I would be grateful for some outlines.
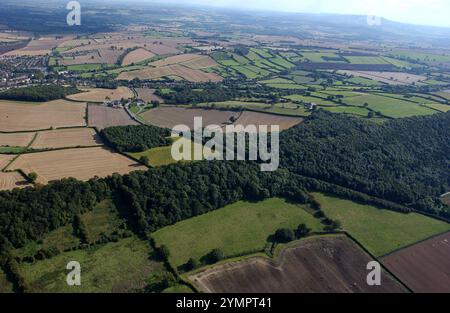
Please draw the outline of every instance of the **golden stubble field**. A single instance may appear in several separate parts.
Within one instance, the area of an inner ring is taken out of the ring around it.
[[[37,103],[10,101],[0,101],[0,131],[7,132],[38,130],[62,127],[86,126],[85,116],[86,114],[86,103],[75,103],[64,100],[49,101],[51,102]]]
[[[80,147],[88,147],[98,145],[102,145],[102,141],[97,134],[94,129],[90,128],[74,128],[72,129],[63,129],[51,131],[39,132],[31,147],[31,148],[36,149],[55,149],[59,148]]]
[[[122,98],[126,99],[135,97],[133,93],[128,87],[119,87],[116,89],[112,89],[92,88],[82,89],[83,91],[82,93],[74,94],[67,97],[69,99],[74,101],[87,102],[92,102],[101,103],[108,99],[111,100],[121,100]]]
[[[22,154],[18,159],[11,164],[8,170],[16,170],[20,169],[27,174],[34,172],[38,175],[37,182],[43,184],[56,180],[72,177],[81,180],[86,181],[94,177],[105,177],[117,173],[122,175],[134,171],[147,169],[141,165],[122,155],[102,147],[95,147],[93,148],[85,148],[61,150],[26,154]]]
[[[32,132],[28,132],[24,133],[14,133],[8,134],[0,133],[0,146],[21,147],[26,147],[32,140],[35,134]]]
[[[20,173],[16,172],[0,172],[0,191],[9,190],[16,188],[24,188],[31,185],[24,179]]]

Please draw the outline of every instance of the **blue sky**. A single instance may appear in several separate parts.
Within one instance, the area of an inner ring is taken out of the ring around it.
[[[186,3],[205,4],[217,6],[270,10],[293,12],[328,13],[351,14],[374,15],[381,16],[393,20],[407,23],[450,27],[450,0],[169,0],[163,1],[159,0],[158,2],[171,2]]]

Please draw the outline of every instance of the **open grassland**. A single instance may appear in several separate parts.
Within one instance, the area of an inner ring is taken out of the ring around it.
[[[444,234],[395,252],[383,258],[382,261],[386,267],[390,270],[409,287],[415,292],[420,293],[450,293],[450,276],[447,271],[450,267],[450,231]]]
[[[183,65],[177,64],[154,68],[146,68],[138,70],[126,72],[122,72],[117,78],[119,80],[132,80],[136,78],[143,80],[149,80],[161,78],[165,77],[176,76],[183,78],[185,80],[193,82],[219,82],[223,80],[222,77],[214,73],[207,73],[200,70],[192,69]]]
[[[16,188],[24,188],[30,185],[19,172],[0,172],[0,191],[6,190],[10,190]]]
[[[434,103],[430,104],[424,104],[424,106],[429,108],[437,110],[441,112],[446,112],[450,111],[450,105],[437,103]]]
[[[85,118],[86,104],[82,103],[74,103],[64,100],[57,100],[38,104],[32,103],[9,101],[0,101],[0,131],[12,132],[17,131],[22,131],[48,129],[52,127],[63,127],[86,126]]]
[[[12,132],[26,130],[31,130],[48,129],[52,127],[61,127],[86,126],[85,118],[86,104],[82,103],[73,103],[63,100],[54,100],[56,101],[45,102],[40,104],[23,102],[9,101],[0,101],[0,131]]]
[[[369,286],[366,281],[367,275],[366,266],[372,259],[353,242],[345,236],[324,236],[322,237],[312,237],[293,243],[281,251],[276,260],[260,257],[255,257],[241,261],[219,265],[190,276],[189,279],[203,292],[224,293],[228,292],[239,293],[346,293],[367,293],[406,292],[404,288],[386,272],[382,272],[383,285],[379,286]]]
[[[321,203],[323,210],[327,216],[342,223],[342,228],[347,231],[376,256],[381,256],[389,253],[395,250],[425,239],[437,234],[450,230],[450,224],[414,213],[408,214],[404,214],[382,209],[367,205],[358,204],[353,202],[316,193],[314,195],[315,199]]]
[[[21,155],[10,167],[11,170],[16,169],[20,169],[28,174],[34,172],[38,175],[38,182],[44,184],[54,180],[72,177],[81,180],[88,180],[96,176],[103,177],[113,174],[113,173],[126,174],[132,171],[145,170],[146,168],[134,162],[126,157],[101,147],[89,148],[72,149],[53,151],[25,154]]]
[[[74,128],[72,129],[64,129],[51,131],[39,132],[36,138],[31,147],[31,148],[38,149],[64,148],[73,147],[86,147],[90,146],[101,145],[102,143],[99,137],[94,129],[88,128]]]
[[[148,111],[140,115],[149,123],[159,127],[172,129],[175,125],[186,125],[193,129],[194,127],[194,117],[202,117],[203,121],[203,127],[210,125],[216,125],[221,126],[230,122],[232,118],[237,118],[240,113],[234,111],[199,109],[189,108],[167,107],[159,107]]]
[[[368,116],[368,115],[370,111],[365,108],[361,107],[343,106],[335,106],[333,107],[328,107],[322,108],[325,110],[330,111],[328,112],[347,114],[351,114],[360,116],[364,116],[364,117]]]
[[[4,134],[0,133],[0,146],[21,147],[27,147],[32,140],[34,138],[35,134],[30,132],[31,133],[26,132],[28,133],[20,133]]]
[[[152,251],[148,242],[139,239],[132,236],[131,238],[123,239],[116,243],[112,243],[102,246],[91,247],[84,250],[80,250],[71,252],[66,252],[50,259],[39,261],[33,264],[21,264],[20,271],[25,280],[31,287],[34,292],[66,292],[70,293],[85,292],[103,292],[108,293],[113,292],[117,293],[128,292],[145,287],[145,281],[153,272],[163,270],[162,264],[149,260],[149,257]],[[76,259],[82,266],[82,285],[75,287],[68,286],[66,282],[66,277],[67,273],[66,268],[67,263]]]
[[[268,237],[274,234],[277,229],[284,228],[296,229],[298,225],[303,223],[315,231],[320,231],[322,227],[320,221],[316,219],[301,206],[288,203],[284,200],[277,198],[273,198],[258,203],[246,202],[241,201],[210,213],[190,219],[162,229],[152,235],[158,245],[166,245],[170,251],[170,262],[175,266],[180,266],[184,264],[192,257],[199,260],[212,250],[218,248],[222,249],[227,257],[263,250],[268,242]]]
[[[116,89],[105,89],[97,88],[87,89],[83,89],[84,92],[68,96],[68,99],[76,101],[89,102],[94,102],[101,103],[108,99],[111,100],[121,100],[122,98],[126,99],[135,97],[133,93],[129,88],[125,87],[119,87]]]
[[[304,119],[297,117],[283,116],[279,115],[271,114],[249,111],[244,111],[239,118],[233,125],[240,125],[246,127],[251,125],[255,125],[258,127],[262,125],[268,125],[270,130],[270,126],[279,126],[280,131],[288,129],[297,125],[301,123]]]
[[[96,105],[88,105],[88,118],[89,126],[95,127],[101,129],[114,126],[118,126],[137,125],[138,123],[132,119],[126,112],[123,108],[113,108],[104,106]]]
[[[127,54],[124,58],[122,62],[122,66],[126,66],[143,61],[144,61],[151,58],[155,56],[155,54],[147,50],[140,48],[135,50],[134,50]]]

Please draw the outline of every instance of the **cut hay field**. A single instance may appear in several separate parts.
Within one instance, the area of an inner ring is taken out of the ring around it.
[[[69,38],[63,38],[57,39],[54,37],[44,37],[37,39],[31,40],[28,45],[23,48],[17,50],[11,51],[5,54],[7,56],[42,56],[50,54],[52,49],[56,47],[60,44]]]
[[[26,132],[28,133],[20,133],[4,134],[0,133],[0,146],[21,147],[27,147],[34,137],[35,134],[31,132]]]
[[[123,108],[115,108],[107,107],[99,105],[88,105],[88,118],[89,126],[94,127],[101,129],[114,126],[118,126],[137,125],[138,123],[132,119],[126,112]]]
[[[170,65],[179,64],[183,64],[187,62],[190,62],[191,64],[195,64],[194,60],[195,61],[201,62],[205,62],[205,66],[208,63],[213,65],[208,66],[206,67],[211,67],[217,65],[209,56],[193,54],[183,54],[179,55],[173,56],[161,60],[150,63],[150,65],[154,66],[155,67],[162,67]],[[206,60],[210,60],[209,62]]]
[[[10,162],[15,158],[15,155],[8,155],[0,154],[0,171],[4,169],[9,163]]]
[[[121,100],[122,98],[126,99],[135,97],[133,93],[128,87],[119,87],[116,89],[107,89],[97,88],[83,89],[84,92],[68,96],[67,98],[71,100],[83,102],[90,102],[103,103],[106,99],[113,100]]]
[[[26,187],[30,185],[19,172],[0,172],[0,191],[6,190],[10,190],[16,188],[22,188]]]
[[[64,100],[56,100],[51,102],[39,103],[32,103],[9,101],[0,101],[0,131],[10,132],[36,130],[63,127],[86,126],[85,116],[86,108],[86,103],[74,103]]]
[[[221,126],[230,122],[232,117],[236,118],[239,117],[240,113],[235,111],[215,110],[204,109],[169,107],[159,107],[148,111],[140,115],[149,123],[159,127],[172,129],[175,126],[180,124],[189,126],[192,130],[194,127],[194,117],[203,117],[203,126],[212,125],[217,125]]]
[[[155,54],[149,51],[142,48],[141,48],[134,50],[127,54],[124,58],[122,62],[122,66],[126,66],[143,61],[144,61],[151,58],[155,56]]]
[[[384,83],[392,85],[407,85],[424,81],[428,78],[425,76],[417,75],[401,72],[382,72],[360,71],[348,71],[342,70],[344,71],[337,71],[342,74],[346,74],[370,79]]]
[[[227,257],[248,253],[252,253],[263,250],[268,243],[268,237],[274,234],[277,229],[282,228],[296,229],[302,222],[315,231],[322,231],[320,221],[316,219],[301,206],[289,203],[279,198],[273,198],[257,203],[241,201],[212,212],[190,219],[162,229],[152,235],[158,245],[166,245],[169,249],[171,254],[169,259],[172,264],[177,267],[186,263],[192,257],[198,261],[214,249],[220,248]]]
[[[420,293],[450,293],[450,276],[448,270],[450,267],[450,232],[441,235],[409,247],[393,253],[383,258],[382,261],[386,267],[390,270],[409,287],[415,292]]]
[[[88,128],[75,128],[71,129],[63,129],[51,131],[41,132],[38,133],[36,138],[31,147],[31,148],[36,149],[51,149],[75,147],[86,147],[90,146],[101,145],[102,141],[97,134],[94,129]]]
[[[87,148],[60,150],[27,154],[23,154],[15,161],[11,165],[9,169],[14,170],[20,169],[28,174],[34,172],[38,175],[38,183],[46,184],[50,181],[73,177],[85,181],[96,176],[103,177],[113,174],[113,173],[126,174],[133,171],[142,170],[146,170],[146,167],[140,165],[131,160],[126,157],[101,147],[95,147],[93,148]]]
[[[450,230],[450,224],[415,213],[405,214],[382,209],[367,205],[358,204],[354,202],[320,194],[314,192],[315,199],[322,205],[322,209],[329,218],[341,221],[343,229],[347,231],[377,257],[385,255],[393,251],[415,243],[446,231]]]
[[[304,119],[297,117],[283,116],[279,115],[262,113],[258,112],[248,111],[244,111],[237,121],[233,125],[241,125],[245,127],[251,125],[255,125],[259,127],[261,125],[279,126],[280,131],[288,129],[297,125],[304,121],[302,120]],[[270,126],[269,129],[270,132]]]
[[[149,80],[156,79],[164,77],[177,76],[182,78],[185,80],[193,82],[220,82],[224,79],[222,77],[214,73],[207,73],[200,70],[195,70],[179,64],[178,64],[154,68],[146,68],[133,71],[125,72],[120,73],[117,79],[120,80],[132,80],[136,78],[143,80]]]
[[[382,271],[382,286],[368,286],[366,265],[373,260],[353,242],[345,236],[323,236],[307,238],[292,244],[282,250],[276,260],[260,257],[254,257],[243,261],[223,264],[189,276],[190,280],[203,292],[224,293],[230,292],[235,293],[384,293],[391,292],[398,293],[407,291],[392,276]]]
[[[22,263],[18,269],[33,292],[48,292],[73,293],[90,292],[119,293],[128,292],[145,287],[146,281],[154,272],[164,270],[162,263],[149,260],[152,250],[149,243],[134,237],[123,239],[116,243],[109,243],[105,245],[95,246],[86,249],[63,253],[50,259],[36,262],[32,264]],[[82,266],[82,286],[69,287],[66,282],[66,264],[76,259]]]

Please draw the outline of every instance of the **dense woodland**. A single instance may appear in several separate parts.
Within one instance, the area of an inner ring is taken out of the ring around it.
[[[445,211],[437,197],[450,190],[450,177],[449,173],[450,161],[450,113],[388,121],[379,126],[366,120],[323,112],[318,112],[312,116],[303,124],[281,134],[280,160],[283,167],[295,173],[329,182],[388,200],[423,211],[431,213],[439,212],[443,215],[449,216],[449,211]]]
[[[100,134],[105,142],[110,146],[121,152],[141,152],[152,148],[170,145],[172,141],[168,138],[171,134],[170,130],[152,126],[142,125],[138,125],[134,126],[119,126],[103,129]]]
[[[10,89],[0,93],[0,99],[9,100],[25,101],[40,102],[44,102],[63,98],[69,95],[74,94],[80,92],[76,87],[67,87],[51,84],[53,85],[43,85],[26,87]]]

